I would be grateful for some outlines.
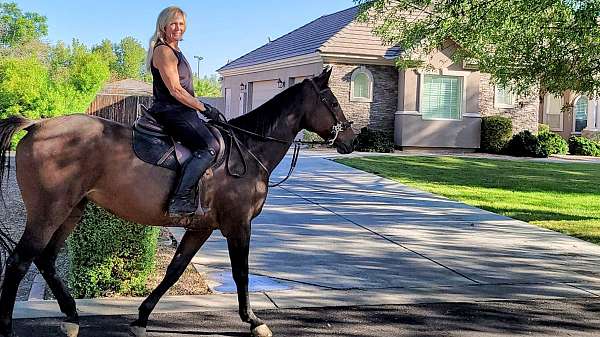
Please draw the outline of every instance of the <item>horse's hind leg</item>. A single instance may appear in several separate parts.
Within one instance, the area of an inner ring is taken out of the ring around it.
[[[66,217],[49,216],[46,220],[42,214],[27,220],[26,228],[21,238],[7,261],[2,289],[0,296],[0,336],[3,337],[13,336],[12,331],[12,314],[16,298],[18,287],[22,279],[27,272],[34,258],[40,255],[56,230]],[[48,219],[57,219],[61,220],[54,222]]]
[[[146,329],[149,316],[160,299],[168,290],[181,276],[191,261],[193,257],[200,248],[212,234],[212,230],[204,230],[202,231],[186,231],[167,269],[165,277],[157,287],[143,302],[139,308],[139,315],[137,320],[131,323],[130,330],[131,334],[136,337],[142,337],[146,336]]]
[[[232,268],[233,277],[237,287],[238,300],[239,304],[239,313],[242,320],[243,321],[251,324],[251,331],[253,336],[260,337],[271,337],[272,333],[266,324],[254,314],[250,304],[248,289],[248,262],[250,235],[249,226],[247,226],[248,230],[233,236],[227,238],[229,252]]]
[[[61,310],[67,317],[61,325],[62,331],[69,337],[77,337],[79,329],[79,320],[74,299],[63,282],[56,273],[55,262],[58,254],[68,236],[73,230],[83,215],[87,201],[85,198],[75,207],[69,216],[61,226],[54,234],[52,238],[42,253],[34,261],[55,297]]]

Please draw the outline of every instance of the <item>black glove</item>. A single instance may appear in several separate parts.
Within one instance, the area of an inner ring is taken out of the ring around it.
[[[225,118],[219,110],[211,105],[203,102],[203,104],[206,110],[201,112],[203,115],[212,120],[226,122]]]

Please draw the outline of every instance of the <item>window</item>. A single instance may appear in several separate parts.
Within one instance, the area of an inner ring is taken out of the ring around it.
[[[495,91],[495,97],[494,104],[496,108],[514,108],[515,96],[508,88],[504,88],[496,86]]]
[[[588,99],[584,96],[580,96],[577,100],[574,106],[574,113],[575,117],[574,126],[574,131],[578,133],[582,131],[587,126],[588,110]]]
[[[544,115],[543,119],[544,123],[549,125],[550,129],[553,131],[563,131],[563,110],[562,112],[563,104],[563,96],[557,96],[547,93],[544,99]]]
[[[421,112],[423,119],[452,119],[459,120],[461,115],[463,96],[463,82],[462,77],[424,74],[423,87],[421,99]]]
[[[350,99],[351,101],[366,102],[372,102],[373,94],[373,77],[370,71],[363,66],[361,66],[354,71],[351,78]]]

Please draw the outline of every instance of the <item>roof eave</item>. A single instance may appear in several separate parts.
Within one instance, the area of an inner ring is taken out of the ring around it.
[[[233,68],[227,69],[222,68],[216,71],[222,76],[233,76],[278,69],[304,65],[322,62],[323,60],[320,53],[316,52],[308,54],[266,62],[258,64]]]

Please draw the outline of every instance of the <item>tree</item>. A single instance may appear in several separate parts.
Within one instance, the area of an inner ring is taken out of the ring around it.
[[[482,72],[490,73],[495,82],[518,93],[530,92],[541,87],[543,92],[560,94],[566,90],[572,90],[589,95],[596,95],[600,88],[600,0],[381,0],[355,0],[361,4],[360,19],[373,25],[374,33],[390,44],[400,46],[403,52],[397,62],[400,67],[422,67],[424,56],[441,47],[449,38],[461,47],[452,55],[455,61],[475,61]]]
[[[106,62],[111,72],[111,77],[117,78],[118,64],[118,60],[117,55],[115,51],[116,48],[110,40],[105,39],[98,45],[92,47],[92,52],[100,56],[100,58]]]
[[[0,46],[5,47],[15,47],[34,40],[38,40],[42,37],[47,35],[47,29],[46,17],[35,13],[27,12],[23,13],[15,3],[0,3]]]
[[[132,37],[124,37],[115,48],[115,53],[117,57],[117,61],[116,72],[119,79],[131,78],[140,80],[143,79],[145,71],[144,68],[146,54],[146,50],[144,49],[139,41]]]
[[[199,97],[217,97],[221,96],[221,90],[220,85],[217,79],[216,75],[209,77],[205,76],[201,79],[194,77],[194,87],[195,95]]]

